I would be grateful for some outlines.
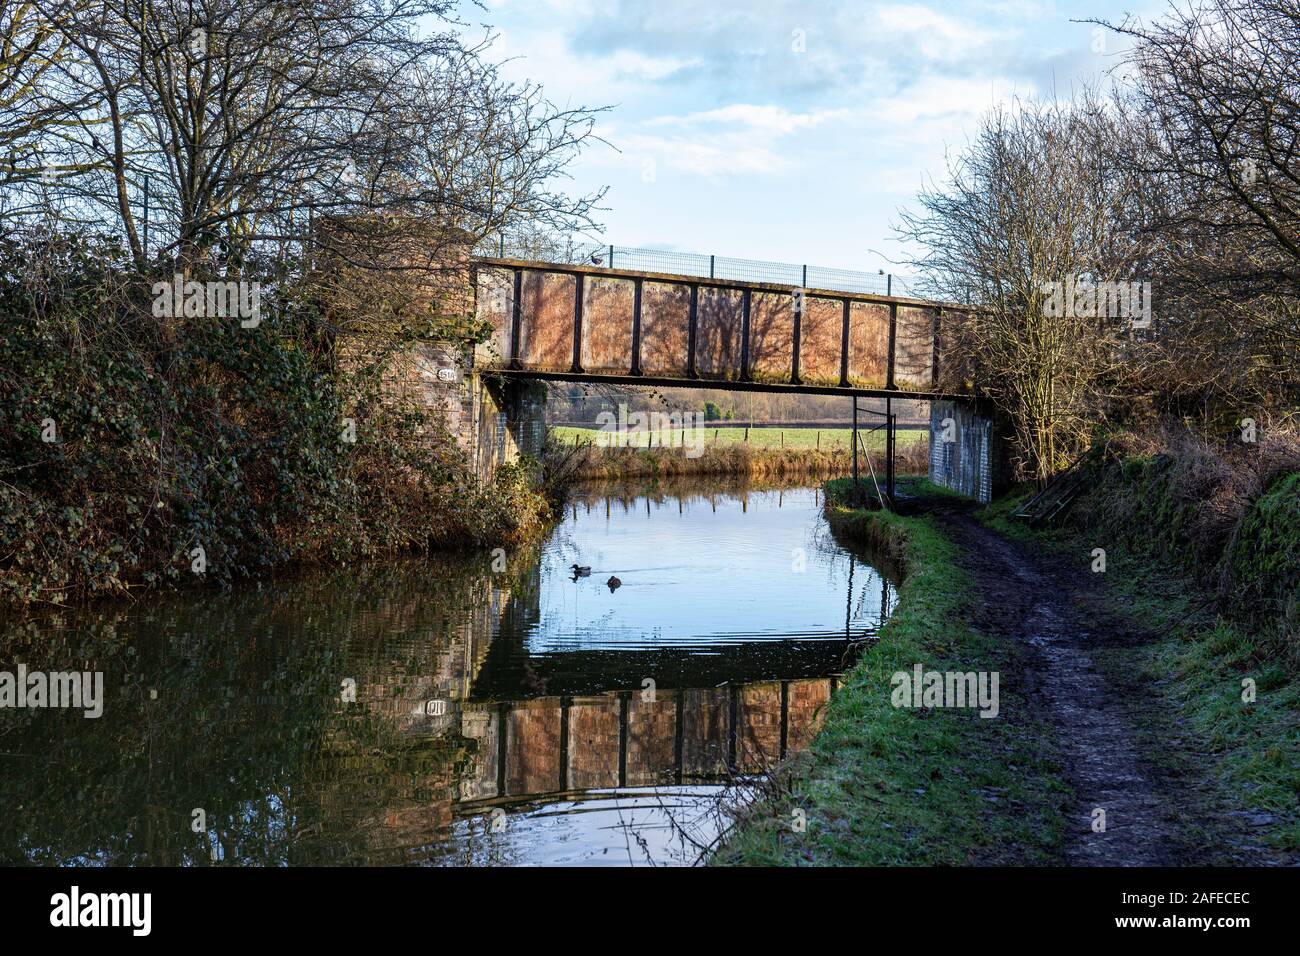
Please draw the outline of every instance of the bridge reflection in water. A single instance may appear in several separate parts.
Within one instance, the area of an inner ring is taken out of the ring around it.
[[[814,586],[799,578],[790,593],[789,532],[807,520],[808,504],[819,504],[815,490],[793,491],[789,527],[779,516],[787,493],[777,490],[753,499],[765,516],[748,524],[767,545],[767,555],[751,564],[732,552],[732,561],[744,567],[747,586],[727,595],[708,581],[683,581],[678,564],[643,539],[644,555],[628,555],[616,528],[640,508],[655,521],[661,512],[686,516],[684,498],[589,496],[575,502],[569,520],[534,568],[529,581],[499,606],[494,638],[486,653],[465,660],[472,671],[465,695],[449,704],[457,733],[472,744],[451,809],[458,819],[484,817],[483,841],[494,837],[486,822],[497,807],[557,826],[557,819],[581,810],[597,818],[571,838],[589,846],[577,859],[593,863],[590,845],[602,829],[616,851],[627,843],[658,862],[687,859],[725,824],[724,807],[737,783],[765,772],[813,740],[840,675],[890,612],[893,584],[831,540],[804,541],[825,565]],[[596,627],[581,619],[582,599],[572,596],[585,582],[564,575],[570,554],[600,554],[608,536],[647,592],[671,578],[673,601],[689,609],[689,623],[676,629],[671,611],[661,607],[648,636],[644,618],[626,628],[597,580],[589,590],[605,599],[587,612]],[[705,537],[747,525],[752,499],[744,496],[704,496],[693,504],[708,506]],[[746,616],[736,611],[761,595],[788,599],[799,593],[807,602]],[[526,838],[517,858],[558,861]],[[691,605],[695,596],[724,606],[702,619]],[[745,624],[714,633],[700,633],[701,619]],[[829,623],[829,592],[842,588],[838,623]],[[473,826],[462,827],[460,843],[473,843]],[[494,845],[499,850],[511,844],[503,829]],[[522,828],[512,815],[509,829]]]
[[[493,580],[473,619],[462,621],[437,659],[404,679],[361,673],[357,701],[417,747],[420,740],[458,741],[461,757],[454,772],[414,778],[389,805],[383,837],[422,862],[438,864],[690,863],[714,840],[754,780],[814,738],[838,679],[889,614],[896,596],[891,578],[830,534],[820,516],[820,492],[803,488],[729,494],[582,494],[536,560],[502,580]],[[574,579],[570,568],[579,558],[594,563],[591,577]],[[610,570],[626,581],[615,593],[602,583]],[[792,552],[807,566],[794,571]]]
[[[573,790],[726,781],[732,774],[761,773],[812,739],[836,678],[827,677],[698,688],[613,693],[464,706],[460,716],[461,733],[478,744],[472,771],[461,778],[460,807],[478,813],[481,806]]]
[[[71,665],[104,672],[108,692],[102,719],[56,710],[0,710],[0,807],[0,863],[172,865],[437,864],[690,862],[719,830],[718,801],[742,795],[754,775],[808,744],[855,647],[872,637],[895,599],[889,580],[826,531],[813,489],[709,495],[593,495],[584,497],[538,553],[512,554],[508,573],[490,574],[488,556],[412,560],[314,573],[220,593],[195,592],[135,605],[103,605],[0,626],[0,669],[59,670]],[[580,558],[593,565],[592,577],[573,581],[567,567]],[[617,573],[626,584],[611,594],[601,574]],[[355,701],[340,699],[342,679],[355,689]],[[194,809],[203,809],[207,828],[193,829]],[[806,568],[792,570],[792,552],[803,551]]]

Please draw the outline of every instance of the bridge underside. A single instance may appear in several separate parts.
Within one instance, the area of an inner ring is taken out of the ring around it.
[[[915,299],[750,282],[504,259],[481,259],[474,262],[478,318],[491,324],[493,334],[479,367],[515,377],[598,383],[929,399],[962,395],[965,375],[947,359],[940,331],[964,315],[964,307]]]
[[[839,386],[717,379],[683,378],[607,373],[562,372],[525,368],[514,368],[503,366],[486,366],[482,373],[514,380],[549,381],[662,388],[688,388],[797,394],[834,395],[864,397],[927,400],[952,399],[958,397],[944,392]]]

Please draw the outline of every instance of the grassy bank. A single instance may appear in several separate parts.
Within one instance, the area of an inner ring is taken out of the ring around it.
[[[1096,657],[1104,673],[1139,673],[1149,689],[1149,696],[1132,710],[1139,728],[1167,772],[1190,781],[1209,796],[1210,807],[1252,829],[1252,837],[1269,851],[1300,852],[1300,680],[1270,649],[1274,639],[1232,622],[1205,608],[1204,595],[1186,576],[1171,574],[1161,562],[1123,555],[1108,566],[1106,586],[1115,597],[1117,612],[1148,631],[1151,640],[1139,647],[1107,649]],[[1253,681],[1254,701],[1246,701],[1244,681]]]
[[[1062,789],[1056,776],[1047,729],[1024,717],[1023,689],[1014,682],[1017,649],[983,635],[963,622],[962,608],[970,581],[957,561],[957,550],[930,518],[846,509],[847,481],[828,483],[826,515],[836,533],[868,542],[903,570],[898,607],[873,644],[866,649],[830,703],[819,736],[774,782],[774,795],[750,812],[713,860],[720,865],[1031,863],[1049,861],[1060,838]],[[891,701],[891,676],[921,663],[926,670],[1001,671],[1001,717],[983,720],[975,710],[895,708]],[[791,826],[797,809],[807,818],[805,833]]]

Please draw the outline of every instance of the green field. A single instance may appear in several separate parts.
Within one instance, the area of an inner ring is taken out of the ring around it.
[[[837,448],[850,449],[852,429],[848,428],[760,428],[710,427],[701,428],[706,445],[729,445],[746,444],[756,448],[785,448],[831,450]],[[599,447],[681,447],[683,436],[683,429],[617,433],[612,431],[603,431],[593,427],[552,426],[547,429],[561,445],[592,443]],[[900,449],[925,439],[927,433],[923,430],[898,430],[897,442]],[[884,431],[860,432],[865,448],[884,448]],[[690,441],[698,441],[695,435],[690,435]]]

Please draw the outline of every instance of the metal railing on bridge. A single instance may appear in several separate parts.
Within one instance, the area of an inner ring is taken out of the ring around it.
[[[637,271],[759,282],[868,294],[907,296],[916,294],[906,278],[891,274],[704,254],[593,243],[588,241],[534,244],[513,242],[504,236],[482,242],[475,251],[479,255],[580,265],[584,264]]]

